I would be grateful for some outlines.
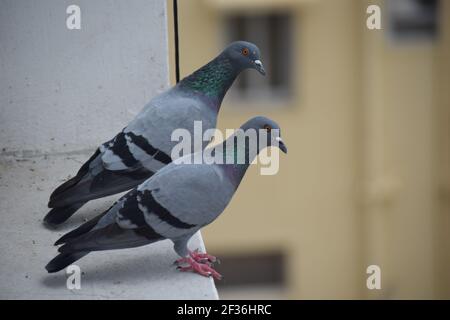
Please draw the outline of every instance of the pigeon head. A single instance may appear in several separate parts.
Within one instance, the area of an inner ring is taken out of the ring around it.
[[[285,153],[287,153],[287,148],[284,142],[281,138],[281,130],[278,124],[274,121],[266,117],[260,116],[252,118],[242,125],[241,128],[244,132],[249,129],[253,129],[259,132],[259,130],[265,130],[267,133],[267,139],[266,143],[262,143],[259,139],[259,134],[258,137],[258,150],[265,148],[263,147],[275,146]]]
[[[240,71],[247,69],[254,69],[263,75],[267,74],[266,73],[261,61],[259,48],[254,44],[249,42],[243,41],[237,41],[232,43],[223,51],[223,55],[227,57],[238,69]]]
[[[260,58],[260,52],[256,45],[249,42],[242,41],[238,41],[232,43],[223,50],[218,56],[202,67],[180,81],[177,87],[191,94],[199,95],[201,98],[206,97],[209,106],[217,112],[226,93],[233,83],[236,78],[243,70],[251,68],[256,70],[262,74],[266,74]]]

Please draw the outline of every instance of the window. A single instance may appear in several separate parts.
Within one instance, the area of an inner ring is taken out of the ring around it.
[[[291,70],[293,66],[291,62],[292,49],[291,28],[291,19],[289,14],[279,13],[272,13],[265,15],[234,15],[226,17],[225,22],[225,26],[227,42],[239,40],[246,40],[254,43],[261,49],[262,61],[268,74],[264,77],[252,70],[246,70],[239,76],[231,94],[241,99],[263,100],[268,99],[285,99],[289,97],[291,86]]]
[[[225,280],[216,283],[219,295],[222,299],[256,299],[286,299],[287,293],[286,265],[287,261],[285,254],[281,251],[275,250],[276,251],[220,254],[223,259],[222,263],[215,266],[216,270],[223,275],[225,275]]]
[[[397,40],[409,39],[413,40],[424,39],[434,39],[437,33],[438,25],[438,10],[439,0],[389,0],[387,4],[389,15],[389,31],[393,38]]]

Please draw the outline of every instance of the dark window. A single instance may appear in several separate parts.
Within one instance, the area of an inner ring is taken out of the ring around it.
[[[387,5],[389,16],[389,31],[393,38],[401,40],[406,39],[418,40],[423,39],[433,39],[436,37],[438,30],[438,14],[439,0],[388,0]]]
[[[223,259],[221,263],[215,266],[217,271],[225,276],[226,281],[218,282],[216,283],[219,289],[224,287],[241,286],[285,286],[285,265],[286,263],[284,255],[280,252],[267,252],[260,254],[256,253],[229,255],[224,254],[219,256]]]

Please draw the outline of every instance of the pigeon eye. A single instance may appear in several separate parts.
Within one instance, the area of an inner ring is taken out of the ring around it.
[[[264,129],[269,133],[270,133],[272,128],[271,129],[270,125],[266,125],[268,124],[264,125]]]
[[[248,56],[249,52],[249,49],[248,48],[244,48],[242,49],[242,53],[244,56]]]

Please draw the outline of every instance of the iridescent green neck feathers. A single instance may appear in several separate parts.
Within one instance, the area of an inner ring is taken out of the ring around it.
[[[203,94],[210,98],[217,99],[221,102],[223,98],[235,79],[238,73],[236,69],[228,58],[221,55],[216,58],[204,66],[185,78],[180,82],[180,86]]]

